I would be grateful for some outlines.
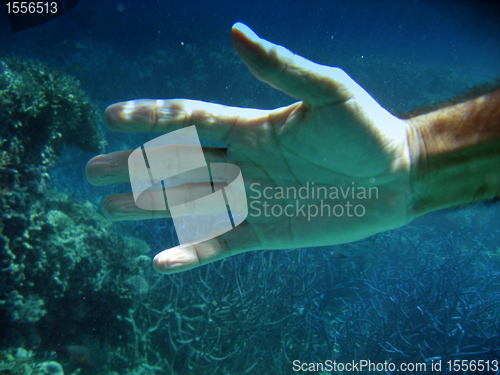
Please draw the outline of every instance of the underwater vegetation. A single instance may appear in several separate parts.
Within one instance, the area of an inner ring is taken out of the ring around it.
[[[83,253],[79,264],[84,266],[58,303],[38,320],[40,324],[28,324],[40,337],[38,348],[45,350],[56,347],[57,340],[67,340],[63,331],[70,331],[72,340],[89,343],[71,350],[73,359],[62,361],[67,369],[82,368],[83,373],[165,374],[289,374],[292,361],[319,362],[329,359],[347,363],[355,359],[370,358],[372,362],[428,363],[439,358],[444,361],[456,359],[496,359],[500,353],[499,303],[500,299],[500,249],[490,246],[496,239],[472,237],[466,240],[473,246],[466,247],[453,236],[441,237],[427,227],[407,227],[351,245],[320,249],[275,252],[265,251],[229,258],[196,270],[169,276],[149,274],[149,257],[131,254],[145,244],[138,242],[119,253],[112,249],[121,243],[116,237],[94,247],[98,254]],[[104,283],[97,282],[98,264],[107,269]],[[101,360],[97,352],[106,347],[106,360]],[[92,206],[87,210],[80,208],[82,217],[91,214]],[[95,224],[88,231],[89,237],[100,226]],[[50,297],[49,292],[47,306],[59,298]],[[34,339],[26,336],[24,346]],[[81,329],[88,324],[92,329]]]
[[[62,144],[73,145],[85,151],[95,153],[104,151],[104,137],[100,125],[100,118],[95,107],[80,87],[80,83],[74,78],[38,61],[23,59],[19,57],[0,57],[0,118],[2,125],[0,132],[0,136],[8,140],[10,144],[11,150],[16,150],[24,161],[49,163],[51,157],[58,155]],[[6,145],[1,149],[6,150]]]
[[[54,332],[54,349],[75,341],[70,324],[66,331],[63,324],[69,320],[81,327],[83,317],[88,317],[87,311],[78,309],[87,292],[98,297],[99,304],[111,292],[110,302],[130,293],[128,285],[115,282],[133,269],[132,275],[138,275],[137,261],[126,256],[138,256],[140,251],[148,250],[146,243],[106,231],[112,224],[104,219],[89,202],[75,202],[70,196],[48,189],[52,169],[59,161],[59,152],[63,146],[74,146],[89,152],[103,152],[105,143],[95,107],[81,89],[78,81],[42,63],[13,57],[0,58],[0,224],[0,349],[6,349],[0,359],[1,374],[47,373],[58,366],[52,365],[41,368],[39,359],[19,358],[12,354],[23,352],[34,353],[30,349],[39,349]],[[123,258],[123,263],[105,260],[113,258]],[[103,307],[93,309],[96,314],[102,314]]]
[[[63,146],[75,146],[87,151],[100,152],[104,143],[93,106],[74,79],[36,62],[4,57],[0,63],[0,117],[4,125],[0,131],[0,374],[107,374],[118,375],[157,374],[291,374],[293,360],[312,363],[334,360],[345,363],[363,359],[381,363],[425,363],[458,359],[491,360],[500,356],[500,254],[498,225],[492,224],[499,207],[481,211],[473,206],[461,211],[447,211],[441,219],[463,226],[459,234],[429,224],[408,226],[355,243],[327,248],[244,253],[188,272],[167,276],[154,273],[151,268],[152,247],[157,250],[173,245],[174,229],[170,221],[113,224],[105,219],[83,193],[85,182],[81,174],[61,172],[56,176],[64,192],[46,184],[49,178],[55,179],[54,166],[65,161],[58,154]],[[45,359],[45,353],[55,353],[55,358]],[[422,373],[431,373],[430,365]]]
[[[0,58],[0,167],[0,209],[2,213],[0,218],[1,284],[2,306],[11,320],[36,323],[46,314],[44,297],[47,293],[40,294],[32,290],[36,284],[50,286],[55,283],[64,288],[65,281],[60,272],[49,265],[61,268],[62,264],[52,263],[54,252],[46,242],[65,226],[51,232],[51,226],[55,226],[57,221],[65,225],[62,211],[48,209],[45,199],[49,168],[55,165],[63,143],[71,144],[93,153],[103,149],[104,140],[94,107],[81,89],[75,79],[39,62],[13,57]],[[60,247],[65,241],[53,241]],[[66,241],[71,235],[65,233]],[[59,287],[51,291],[56,294]],[[66,256],[72,257],[67,251]],[[49,275],[46,280],[42,277]]]
[[[38,361],[34,359],[32,351],[28,351],[22,348],[18,348],[17,350],[8,350],[0,351],[0,375],[64,375],[64,371],[61,365],[57,362],[49,360],[45,361]]]
[[[8,320],[34,323],[40,320],[47,312],[44,299],[48,294],[49,289],[40,293],[36,288],[52,287],[51,296],[64,289],[67,281],[59,270],[65,264],[53,262],[57,246],[61,247],[71,241],[71,235],[79,237],[79,241],[85,240],[84,236],[75,232],[75,225],[60,235],[64,237],[56,238],[57,233],[73,222],[54,206],[53,211],[45,198],[47,181],[50,177],[48,170],[57,163],[58,154],[63,144],[74,145],[91,152],[103,150],[104,140],[94,107],[80,88],[78,81],[42,63],[14,57],[5,57],[0,59],[0,165],[0,209],[2,213],[0,219],[1,283],[2,307],[9,318],[4,319],[5,324]],[[51,247],[48,243],[51,237],[55,245]],[[72,259],[65,247],[65,257]]]
[[[5,216],[9,216],[11,212],[22,212],[30,197],[41,196],[45,193],[48,178],[48,169],[56,164],[63,144],[72,145],[89,152],[104,152],[105,141],[95,106],[91,104],[88,98],[81,89],[78,81],[42,63],[17,57],[0,57],[0,148],[0,185],[1,209]]]
[[[356,244],[339,247],[343,254],[351,252],[350,258],[326,249],[250,253],[178,275],[165,276],[149,287],[149,293],[135,303],[123,318],[132,328],[133,335],[111,355],[126,364],[135,366],[134,373],[151,372],[172,374],[197,373],[220,374],[290,374],[293,359],[316,364],[329,359],[344,363],[369,358],[372,362],[409,363],[425,363],[428,370],[419,373],[431,373],[431,362],[439,359],[445,361],[458,359],[493,360],[500,356],[500,272],[500,248],[490,246],[488,240],[471,239],[472,246],[466,247],[451,235],[443,239],[427,227],[408,227],[393,232],[382,234]]]

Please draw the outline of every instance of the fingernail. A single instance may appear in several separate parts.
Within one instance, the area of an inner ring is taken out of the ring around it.
[[[99,155],[89,160],[86,166],[85,172],[87,180],[93,185],[97,186],[101,186],[107,184],[107,179],[110,179],[111,169],[114,167],[116,170],[116,164],[109,155]]]
[[[180,247],[175,247],[161,252],[156,255],[153,260],[153,266],[157,272],[162,273],[171,273],[180,272],[194,262]]]
[[[122,108],[121,102],[110,106],[106,108],[104,115],[104,119],[105,123],[110,129],[114,130],[118,128],[118,124],[121,116]]]

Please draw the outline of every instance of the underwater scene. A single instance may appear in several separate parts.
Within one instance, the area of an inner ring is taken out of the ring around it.
[[[130,213],[139,210],[132,199],[117,215],[106,196],[132,192],[127,168],[117,183],[94,183],[86,166],[96,155],[135,149],[167,132],[160,128],[155,132],[124,127],[114,132],[112,114],[103,115],[110,104],[132,100],[183,98],[229,106],[270,110],[291,105],[303,98],[286,94],[279,81],[282,71],[267,83],[256,62],[240,51],[232,26],[239,21],[261,37],[318,64],[340,68],[371,95],[377,103],[398,118],[408,118],[417,113],[500,84],[500,3],[487,1],[263,0],[254,1],[204,0],[75,0],[40,3],[42,12],[54,4],[63,8],[59,17],[28,28],[10,22],[9,13],[24,2],[6,2],[0,11],[0,375],[177,375],[398,374],[500,374],[500,201],[481,201],[434,211],[410,220],[349,239],[323,243],[319,239],[326,232],[339,230],[335,223],[321,227],[303,225],[302,231],[310,234],[310,245],[289,246],[278,226],[285,215],[267,221],[264,229],[273,244],[246,248],[210,259],[210,263],[177,273],[161,274],[152,260],[159,252],[184,245],[173,219],[166,215],[143,214],[142,221]],[[230,143],[226,137],[207,137],[202,127],[197,127],[205,154]],[[260,194],[249,185],[248,164],[240,164],[248,198]],[[305,159],[322,148],[313,144],[304,150]],[[238,241],[237,216],[229,214],[235,237]],[[256,220],[251,214],[264,208],[252,206],[247,221]],[[398,208],[393,217],[406,217],[406,212]],[[291,168],[309,173],[299,162]],[[224,192],[224,210],[231,205]],[[320,194],[308,181],[307,189]],[[259,154],[247,154],[259,163]],[[352,155],[342,156],[347,166]],[[374,214],[374,223],[384,220]]]

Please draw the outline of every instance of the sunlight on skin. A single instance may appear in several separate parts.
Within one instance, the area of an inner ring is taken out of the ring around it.
[[[300,101],[285,107],[271,110],[226,107],[222,105],[182,99],[166,100],[140,100],[114,104],[106,109],[105,120],[109,128],[116,131],[139,132],[157,131],[169,132],[195,124],[199,136],[208,140],[224,142],[228,148],[203,148],[207,163],[234,163],[241,169],[248,197],[259,195],[250,186],[261,192],[308,186],[343,189],[377,189],[377,196],[370,199],[351,195],[325,200],[324,204],[347,206],[363,205],[363,215],[349,214],[337,215],[302,215],[298,207],[320,206],[320,199],[311,197],[282,199],[274,194],[268,200],[261,197],[260,208],[266,202],[270,207],[292,205],[294,215],[265,215],[250,207],[247,219],[234,229],[218,237],[196,245],[169,249],[157,254],[153,263],[156,270],[163,273],[180,272],[245,251],[265,249],[285,249],[339,244],[353,241],[406,224],[416,216],[411,211],[410,160],[407,135],[408,123],[398,119],[385,110],[341,69],[316,64],[285,49],[260,38],[244,24],[236,23],[232,30],[232,41],[239,56],[257,78]],[[120,152],[98,156],[89,161],[86,172],[88,180],[95,185],[127,182],[127,152]],[[131,194],[108,196],[103,203],[103,210],[110,220],[140,220],[170,216],[168,211],[144,211],[136,207]],[[182,185],[188,195],[195,184]],[[256,200],[248,199],[249,205]]]

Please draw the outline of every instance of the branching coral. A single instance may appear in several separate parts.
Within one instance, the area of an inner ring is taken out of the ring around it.
[[[40,320],[48,312],[43,308],[44,304],[44,301],[38,297],[33,295],[29,295],[25,298],[24,296],[20,295],[18,291],[14,290],[5,296],[5,300],[0,302],[4,302],[7,306],[6,306],[11,312],[11,316],[14,321],[20,321],[30,323],[34,323]]]
[[[490,359],[500,355],[498,313],[500,281],[498,248],[490,245],[496,238],[467,238],[466,247],[450,236],[443,239],[429,228],[408,227],[376,236],[356,244],[327,249],[248,253],[180,274],[167,276],[151,274],[150,248],[142,241],[121,235],[116,226],[105,220],[89,202],[77,201],[71,196],[46,190],[44,182],[62,141],[90,149],[101,146],[96,138],[71,138],[81,130],[88,131],[92,110],[75,81],[35,62],[19,62],[29,74],[21,72],[12,61],[5,59],[0,65],[0,117],[5,116],[7,126],[0,129],[0,235],[0,309],[8,324],[2,325],[2,344],[11,346],[19,339],[37,348],[71,344],[82,345],[84,340],[99,343],[89,352],[104,373],[139,374],[165,373],[170,374],[202,373],[207,374],[262,373],[289,374],[294,359],[313,363],[332,358],[344,363],[364,357],[381,363],[424,362],[436,358],[457,359],[465,358]],[[149,227],[137,224],[133,234],[146,233],[148,239],[157,240],[159,232],[173,232],[172,225]],[[25,93],[18,98],[11,91],[25,86]],[[21,371],[25,366],[9,363]],[[355,262],[347,257],[357,253]],[[96,374],[96,366],[86,372]]]
[[[0,61],[0,140],[0,197],[11,191],[22,191],[41,196],[45,191],[48,168],[55,164],[60,150],[63,144],[72,145],[89,152],[103,152],[105,143],[104,137],[96,109],[81,89],[78,81],[40,62],[13,57],[2,57]],[[14,209],[24,203],[11,196],[4,204]],[[4,212],[6,207],[0,207]]]
[[[95,108],[81,89],[78,81],[40,62],[13,57],[5,57],[0,60],[0,119],[3,124],[0,133],[1,138],[11,139],[13,136],[22,141],[24,162],[29,161],[40,161],[41,153],[46,154],[44,158],[54,157],[47,152],[53,150],[57,153],[63,143],[76,146],[88,152],[96,152],[103,151],[104,141],[103,134],[99,124],[99,117]]]
[[[0,216],[0,312],[13,324],[3,324],[4,340],[9,339],[11,344],[21,345],[25,339],[16,332],[19,324],[31,330],[38,330],[33,323],[42,322],[44,330],[52,330],[67,317],[75,326],[69,325],[76,330],[86,318],[93,321],[91,308],[99,316],[99,308],[108,309],[101,302],[123,301],[116,312],[126,312],[132,299],[141,297],[145,292],[144,279],[140,279],[136,260],[144,252],[149,253],[149,248],[144,242],[119,235],[108,220],[96,212],[96,208],[87,202],[74,202],[65,194],[52,192],[43,200],[37,200],[23,211]],[[64,340],[65,331],[58,331],[53,340]],[[32,331],[31,335],[45,336]],[[55,315],[60,319],[54,320]]]
[[[40,363],[34,356],[32,350],[26,350],[23,348],[18,348],[14,350],[4,350],[0,352],[0,375],[65,375],[62,367],[58,362],[50,361]]]

